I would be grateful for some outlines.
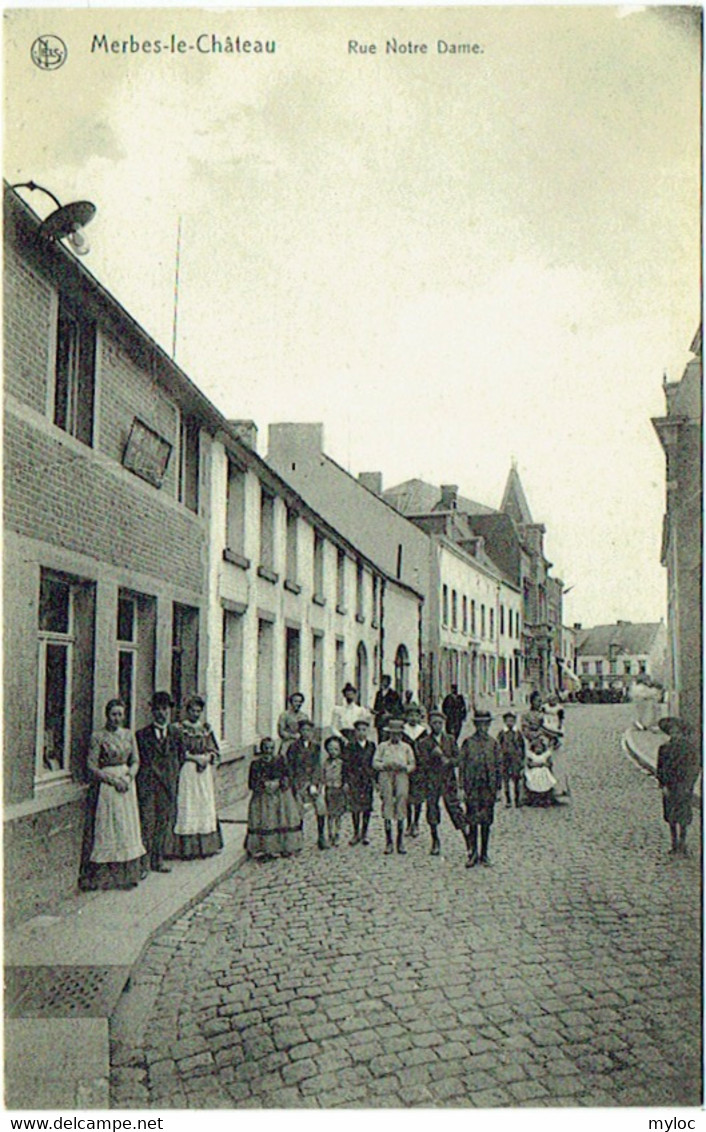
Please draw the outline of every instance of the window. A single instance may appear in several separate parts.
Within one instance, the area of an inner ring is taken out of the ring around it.
[[[274,571],[274,507],[275,499],[261,485],[260,514],[260,566],[270,571]]]
[[[199,504],[200,444],[200,430],[198,421],[188,417],[181,420],[180,431],[179,456],[178,493],[179,500],[191,511],[198,514]]]
[[[288,581],[296,583],[298,571],[298,517],[296,512],[287,506],[286,517],[286,577]]]
[[[444,626],[448,625],[449,615],[449,602],[448,587],[445,583],[442,588],[442,623]]]
[[[458,598],[457,591],[453,588],[451,596],[451,609],[452,629],[456,630],[458,626]]]
[[[337,638],[335,642],[335,697],[337,703],[341,693],[345,679],[345,644],[343,639]]]
[[[369,690],[368,686],[369,676],[369,668],[367,651],[364,642],[360,641],[357,647],[356,654],[356,679],[355,681],[359,696],[359,702],[362,704],[367,704],[369,700]]]
[[[313,575],[313,589],[314,595],[323,598],[324,590],[324,541],[317,531],[314,536]]]
[[[468,601],[466,595],[463,595],[462,600],[462,631],[465,635],[468,631]]]
[[[484,604],[481,604],[481,611],[480,632],[481,638],[485,638],[486,632],[486,608]]]
[[[476,635],[476,603],[473,598],[471,601],[471,634],[474,638]]]
[[[73,597],[70,582],[43,572],[40,591],[39,622],[39,700],[36,775],[38,779],[51,778],[69,772],[71,699],[74,639],[73,632]]]
[[[41,570],[38,621],[38,692],[36,718],[35,777],[39,784],[80,773],[85,760],[93,727],[93,710],[95,585],[81,579],[48,570]]]
[[[285,627],[285,692],[287,699],[295,692],[300,691],[301,684],[300,667],[301,654],[300,635],[299,629],[289,626]]]
[[[272,734],[273,722],[274,627],[271,622],[258,618],[257,657],[257,716],[256,723],[259,736],[267,736]]]
[[[490,640],[493,640],[495,635],[495,610],[492,608],[490,608],[489,613],[489,636]]]
[[[172,657],[171,692],[176,710],[180,709],[187,696],[198,690],[198,636],[199,612],[197,608],[174,603],[172,621]]]
[[[624,675],[632,675],[632,663],[627,659],[624,663]]]
[[[584,661],[581,666],[583,675],[589,674],[590,670],[590,662]]]
[[[397,552],[396,573],[397,580],[401,580],[402,576],[403,556],[403,548],[402,544],[398,544]]]
[[[222,668],[221,673],[221,738],[228,747],[237,747],[241,741],[242,717],[243,642],[243,614],[229,610],[223,610]]]
[[[136,599],[131,595],[120,594],[118,598],[117,619],[118,663],[118,693],[125,706],[125,726],[131,728],[133,723],[134,690],[137,646],[136,627]]]
[[[245,506],[246,473],[232,461],[228,459],[227,470],[225,547],[234,553],[242,555],[244,551]]]
[[[373,627],[377,627],[379,620],[378,616],[379,602],[379,576],[374,573],[372,581],[372,614],[371,619]]]
[[[640,675],[644,675],[647,674],[647,662],[641,659],[638,663],[638,670]]]
[[[345,572],[346,560],[345,553],[339,549],[337,556],[337,609],[340,613],[345,611]]]
[[[365,615],[364,586],[364,571],[362,563],[358,562],[356,568],[356,615],[359,620],[363,620]]]
[[[499,612],[499,634],[502,636],[505,632],[505,613],[504,606],[500,603]]]
[[[93,441],[93,426],[95,391],[96,325],[80,316],[60,298],[57,328],[57,345],[55,371],[54,404],[53,419],[57,426],[77,439],[90,446]]]
[[[507,629],[508,635],[511,639],[513,636],[513,610],[510,608],[508,608],[507,613]]]
[[[595,663],[595,669],[596,675],[603,675],[603,661],[598,659]]]
[[[401,698],[409,687],[409,673],[410,663],[408,651],[404,644],[400,644],[397,649],[394,662],[395,680],[395,688]]]

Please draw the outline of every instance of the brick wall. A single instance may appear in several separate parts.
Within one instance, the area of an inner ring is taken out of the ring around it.
[[[161,491],[175,498],[178,456],[178,415],[176,407],[155,383],[150,372],[143,369],[114,342],[108,337],[101,334],[99,368],[100,406],[98,428],[98,449],[117,462],[121,462],[133,419],[136,415],[171,444],[172,450]]]
[[[64,443],[58,429],[56,438],[7,412],[5,420],[5,524],[17,533],[83,553],[103,562],[168,579],[175,585],[201,592],[205,584],[205,531],[189,512],[161,504],[158,492],[138,485],[132,488],[124,473],[114,473],[95,459],[88,447],[83,454],[78,443]]]
[[[45,412],[47,395],[47,377],[50,365],[52,310],[52,288],[31,270],[19,257],[15,249],[6,245],[4,271],[4,365],[6,390],[39,412]]]

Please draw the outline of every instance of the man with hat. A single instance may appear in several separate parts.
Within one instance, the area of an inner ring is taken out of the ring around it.
[[[140,763],[136,783],[143,839],[150,856],[150,866],[153,871],[168,873],[172,870],[164,862],[175,822],[177,785],[182,756],[182,746],[179,735],[169,724],[173,702],[168,691],[156,691],[151,698],[152,723],[136,733]]]
[[[511,794],[511,783],[514,788],[514,804],[517,808],[522,805],[523,783],[523,776],[525,761],[525,741],[520,731],[515,728],[516,716],[512,711],[506,711],[503,716],[505,726],[500,732],[497,740],[502,762],[502,776],[506,802],[507,807],[512,807]]]
[[[387,738],[378,746],[373,758],[372,767],[378,774],[378,784],[382,799],[382,809],[386,838],[385,854],[394,853],[392,833],[392,823],[397,822],[397,852],[405,855],[404,838],[404,831],[409,789],[409,775],[415,766],[414,752],[410,744],[402,741],[403,723],[400,719],[391,719],[386,726]]]
[[[423,791],[426,802],[426,818],[432,835],[431,855],[440,855],[440,843],[438,831],[441,818],[439,802],[442,796],[448,813],[455,828],[463,831],[468,847],[467,820],[459,799],[455,768],[458,757],[458,749],[454,738],[445,731],[446,718],[443,711],[433,710],[429,712],[429,732],[419,739],[416,748],[417,767],[423,786]]]
[[[373,712],[379,744],[385,738],[386,726],[389,720],[400,718],[402,713],[402,703],[399,694],[392,686],[391,676],[384,674],[381,678],[381,685],[375,697],[373,705]]]
[[[498,743],[488,734],[492,718],[489,712],[477,711],[474,715],[475,734],[464,740],[461,751],[460,772],[461,787],[465,797],[469,834],[467,867],[473,867],[477,864],[488,865],[488,845],[496,798],[501,785],[501,761]],[[478,832],[480,828],[480,857],[478,853]]]
[[[311,720],[303,716],[298,723],[298,738],[289,745],[286,756],[290,782],[303,819],[305,810],[309,806],[313,806],[317,820],[317,844],[321,851],[329,848],[325,838],[326,807],[323,786],[323,759],[320,744],[314,740],[314,726]]]
[[[367,711],[357,703],[357,689],[349,681],[342,690],[345,703],[334,706],[332,717],[332,730],[334,734],[340,736],[345,744],[353,741],[356,722],[360,719],[367,719]]]

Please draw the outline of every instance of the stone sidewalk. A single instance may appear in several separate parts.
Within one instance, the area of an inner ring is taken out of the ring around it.
[[[221,813],[225,846],[222,853],[205,861],[174,861],[171,874],[150,874],[136,890],[78,893],[59,907],[58,914],[37,916],[8,930],[4,937],[5,993],[5,1104],[8,1109],[85,1108],[109,1108],[110,1036],[109,1020],[134,967],[154,936],[197,902],[242,862],[247,799]]]

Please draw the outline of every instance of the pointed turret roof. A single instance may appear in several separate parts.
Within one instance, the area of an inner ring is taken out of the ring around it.
[[[533,521],[527,500],[520,479],[516,464],[513,460],[506,484],[500,510],[508,515],[517,523],[523,525],[532,523]]]

